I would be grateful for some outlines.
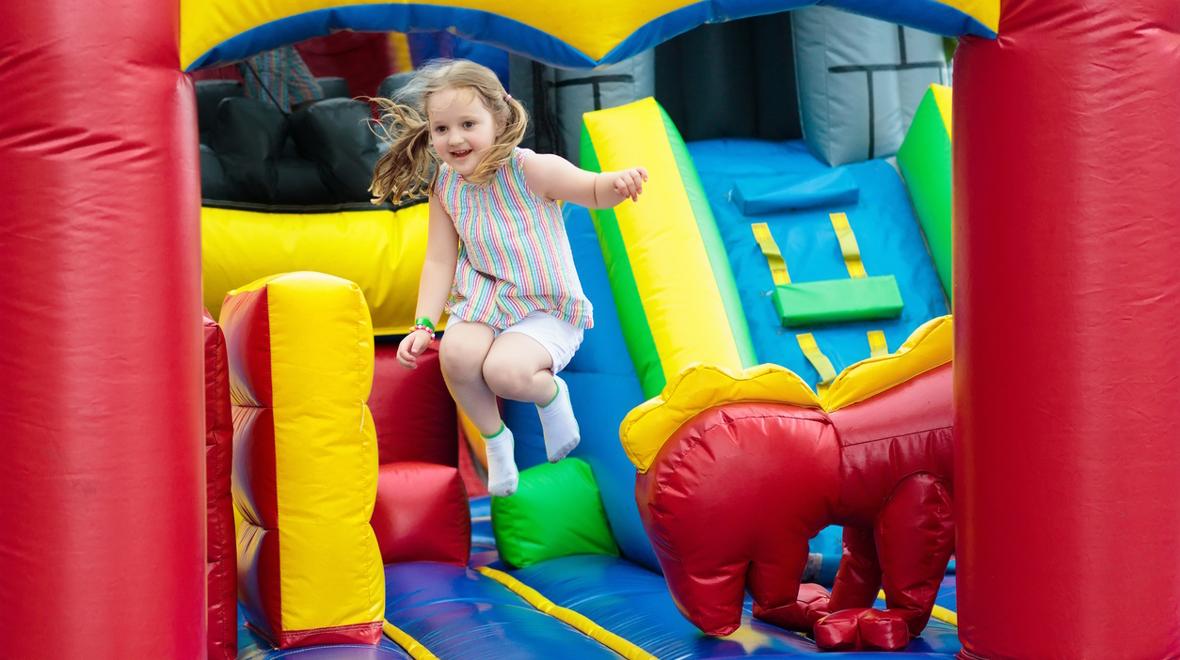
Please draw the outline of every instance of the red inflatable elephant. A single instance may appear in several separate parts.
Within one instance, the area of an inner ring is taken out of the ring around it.
[[[901,649],[925,628],[953,548],[951,366],[948,362],[835,412],[778,403],[728,402],[697,414],[670,434],[637,482],[638,507],[678,606],[687,618],[709,635],[727,635],[739,627],[745,590],[753,596],[755,616],[781,626],[811,633],[820,649]],[[844,554],[832,591],[799,582],[808,557],[808,540],[829,524],[844,525]],[[871,610],[880,588],[885,590],[887,609]]]

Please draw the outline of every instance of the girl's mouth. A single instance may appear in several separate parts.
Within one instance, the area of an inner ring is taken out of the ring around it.
[[[451,153],[453,157],[459,159],[463,158],[467,156],[471,153],[471,148],[466,150],[458,151],[452,151]]]

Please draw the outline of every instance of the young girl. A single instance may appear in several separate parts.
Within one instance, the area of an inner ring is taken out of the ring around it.
[[[575,270],[558,199],[593,208],[613,207],[628,198],[636,202],[648,175],[643,168],[598,174],[579,169],[559,156],[537,154],[519,147],[528,120],[521,104],[508,95],[491,70],[470,61],[435,61],[420,70],[399,96],[415,100],[416,108],[379,98],[390,150],[378,160],[371,189],[375,203],[429,193],[429,224],[426,256],[421,275],[414,330],[399,345],[398,361],[411,369],[434,335],[434,325],[445,309],[451,316],[439,350],[442,372],[452,395],[486,438],[490,492],[499,497],[514,493],[518,479],[512,433],[502,422],[495,396],[537,404],[549,461],[559,461],[578,445],[580,434],[564,381],[556,375],[567,365],[593,322],[591,304],[584,295]]]

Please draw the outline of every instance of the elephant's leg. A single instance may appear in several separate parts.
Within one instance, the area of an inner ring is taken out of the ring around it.
[[[826,649],[851,648],[897,650],[905,647],[911,639],[923,630],[930,616],[945,569],[953,550],[954,534],[951,496],[944,483],[930,474],[918,474],[907,479],[898,486],[879,514],[875,528],[875,537],[887,607],[885,611],[853,608],[833,613],[815,625],[816,644]]]
[[[796,602],[781,607],[771,608],[761,607],[756,600],[754,608],[755,617],[787,629],[811,633],[816,622],[836,610],[854,607],[871,607],[880,586],[881,572],[877,557],[873,532],[870,528],[844,527],[844,552],[831,594],[818,584],[801,584]]]
[[[881,585],[882,576],[873,529],[845,526],[843,534],[843,555],[835,579],[828,611],[834,612],[842,609],[871,607],[875,600]]]

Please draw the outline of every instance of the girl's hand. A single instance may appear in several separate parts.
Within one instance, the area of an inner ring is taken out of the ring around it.
[[[642,184],[649,178],[645,168],[639,167],[617,172],[612,183],[613,190],[619,195],[624,198],[630,198],[633,202],[637,200],[642,191]]]
[[[403,367],[413,369],[417,367],[416,361],[418,356],[422,354],[428,346],[431,340],[431,334],[424,330],[415,330],[403,338],[399,345],[397,353],[397,360]]]

